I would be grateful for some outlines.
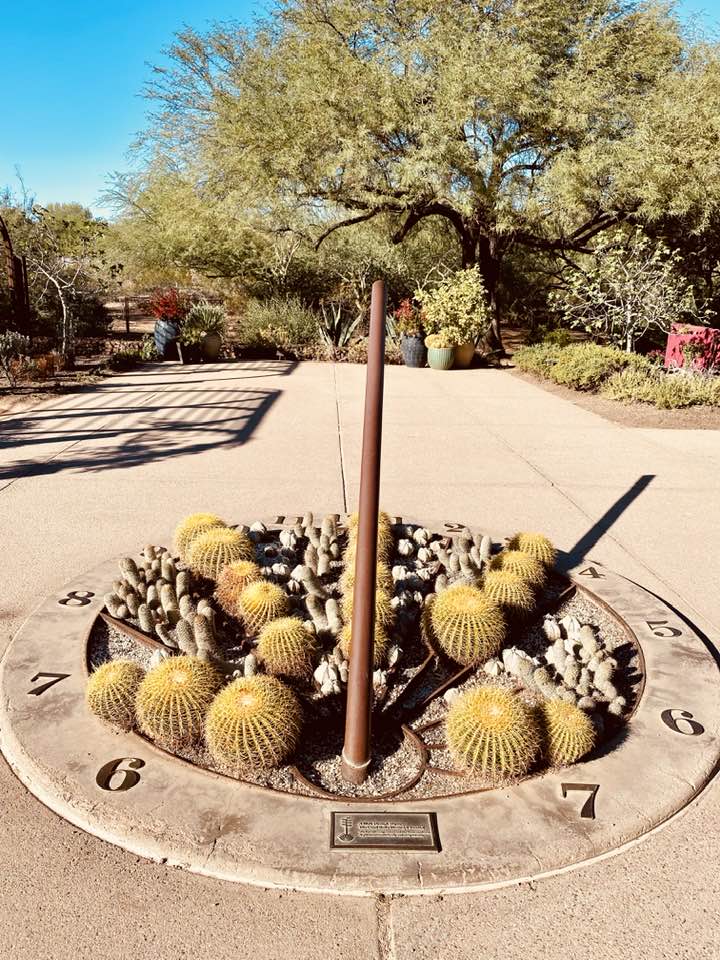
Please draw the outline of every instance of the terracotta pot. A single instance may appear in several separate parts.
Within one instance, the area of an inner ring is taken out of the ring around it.
[[[475,352],[475,347],[474,342],[470,341],[463,344],[456,345],[454,349],[454,365],[459,368],[468,368],[471,364],[473,360]]]
[[[222,344],[222,339],[219,333],[211,332],[206,334],[202,343],[202,352],[204,359],[211,361],[217,361],[220,355]]]
[[[403,335],[401,338],[401,351],[405,365],[409,367],[420,368],[424,367],[427,359],[427,348],[425,347],[423,338],[419,336],[411,336]]]
[[[453,366],[454,358],[454,347],[444,348],[428,348],[428,349],[428,363],[431,368],[439,370],[448,370]]]

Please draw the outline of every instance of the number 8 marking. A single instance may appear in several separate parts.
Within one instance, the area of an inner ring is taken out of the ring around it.
[[[66,596],[58,601],[59,605],[70,606],[83,606],[87,605],[91,602],[91,598],[95,596],[94,592],[90,591],[70,591]]]

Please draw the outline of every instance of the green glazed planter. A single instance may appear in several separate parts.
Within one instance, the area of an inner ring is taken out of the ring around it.
[[[455,352],[453,347],[445,348],[434,348],[430,347],[428,350],[428,363],[431,368],[439,370],[449,370],[453,365]]]
[[[468,368],[471,364],[473,360],[475,351],[475,345],[471,340],[465,343],[455,346],[454,351],[454,362],[456,367],[461,368]]]

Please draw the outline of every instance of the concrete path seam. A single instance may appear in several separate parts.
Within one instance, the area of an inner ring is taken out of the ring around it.
[[[345,469],[345,463],[340,408],[340,400],[337,381],[337,364],[333,361],[333,383],[335,399],[336,417],[338,439],[339,455],[339,462],[343,500],[343,509],[346,514],[348,511],[348,496]]]

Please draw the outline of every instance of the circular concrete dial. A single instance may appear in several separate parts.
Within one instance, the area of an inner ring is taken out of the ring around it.
[[[165,753],[135,734],[113,731],[90,714],[84,700],[87,640],[117,569],[115,560],[101,564],[41,603],[9,646],[0,673],[0,747],[19,778],[47,806],[82,829],[140,855],[220,878],[263,885],[352,894],[363,892],[436,893],[457,888],[489,888],[560,871],[613,853],[657,828],[688,805],[712,779],[720,760],[720,676],[713,656],[686,623],[652,594],[595,563],[587,562],[568,572],[576,583],[587,588],[630,628],[643,654],[646,672],[645,685],[623,741],[588,761],[485,793],[389,804],[349,803],[274,792],[211,773]],[[434,813],[440,851],[331,848],[333,813]],[[446,523],[450,535],[463,527]]]

